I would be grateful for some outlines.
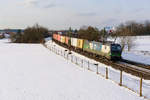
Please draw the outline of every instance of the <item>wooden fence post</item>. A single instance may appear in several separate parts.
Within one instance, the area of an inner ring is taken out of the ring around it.
[[[90,70],[89,61],[88,62],[88,70]]]
[[[82,61],[82,66],[81,66],[83,69],[83,58]]]
[[[60,55],[60,50],[58,50],[58,55]]]
[[[97,67],[97,74],[99,74],[98,69],[98,64]]]
[[[64,52],[64,59],[65,57],[65,50]]]
[[[67,61],[68,59],[69,53],[68,55],[67,53]]]
[[[140,83],[140,96],[142,96],[142,82],[143,78],[141,76]]]
[[[58,56],[58,50],[56,48],[56,53]]]
[[[108,68],[106,66],[106,79],[108,79]]]
[[[120,72],[120,81],[119,85],[122,86],[122,69]]]
[[[76,58],[76,65],[77,63],[77,56]]]
[[[71,62],[73,62],[73,55],[71,55]]]
[[[99,74],[98,69],[98,64],[94,64],[96,67],[96,73]]]

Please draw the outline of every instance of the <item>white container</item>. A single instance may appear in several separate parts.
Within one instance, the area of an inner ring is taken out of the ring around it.
[[[77,47],[77,38],[71,38],[71,45],[75,47]]]

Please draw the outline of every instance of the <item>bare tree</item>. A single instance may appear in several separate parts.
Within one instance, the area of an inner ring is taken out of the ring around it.
[[[127,37],[123,36],[118,39],[120,39],[119,43],[120,42],[122,48],[122,52],[123,51],[126,45],[126,38]]]
[[[128,51],[130,51],[135,45],[135,37],[129,36],[127,38],[127,43]]]
[[[116,32],[115,30],[115,35],[117,38],[118,36],[120,40],[119,43],[120,43],[122,47],[122,52],[124,49],[125,48],[129,49],[127,50],[129,51],[135,46],[135,42],[134,44],[135,38],[132,36],[136,36],[137,32],[139,34],[138,32],[141,32],[137,30],[139,29],[142,30],[142,24],[139,24],[133,21],[129,21],[124,24],[121,24],[118,26]]]
[[[126,47],[129,52],[135,45],[135,41],[134,43],[135,40],[135,37],[129,36],[121,36],[120,39],[119,43],[120,43],[122,47],[122,52]]]

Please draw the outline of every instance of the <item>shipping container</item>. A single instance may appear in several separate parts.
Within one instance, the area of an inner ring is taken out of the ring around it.
[[[71,38],[71,45],[75,47],[77,47],[77,38]]]
[[[93,50],[93,42],[91,41],[90,40],[89,45],[90,49]]]
[[[90,45],[90,41],[86,40],[84,40],[83,50],[86,51],[91,52]]]
[[[65,41],[65,45],[66,43],[68,46],[69,37],[66,36],[65,39],[66,37]]]
[[[70,37],[66,37],[65,42],[69,47],[71,44],[71,38]]]
[[[61,40],[60,41],[61,43],[65,43],[65,36],[61,36]]]
[[[111,50],[110,45],[102,45],[102,51],[103,53],[107,53],[111,52]]]
[[[83,39],[77,39],[77,47],[81,49],[83,49],[83,45],[84,41]]]
[[[57,39],[60,43],[61,41],[60,42],[61,39],[61,35],[59,34],[57,35]]]
[[[53,34],[53,39],[55,39],[55,34]]]
[[[103,44],[99,42],[92,41],[84,40],[84,44],[83,49],[85,51],[91,52],[91,53],[99,55],[104,56],[110,59],[110,53],[111,49],[110,51],[110,45],[108,44]]]
[[[56,40],[57,40],[56,35],[57,34],[53,34],[54,37],[52,37]]]
[[[99,42],[95,42],[94,40],[93,45],[93,49],[97,51],[101,51],[102,47],[103,44]]]
[[[68,41],[68,45],[71,46],[71,38],[69,36]]]
[[[55,34],[55,40],[57,40],[57,34]]]
[[[71,46],[73,46],[73,38],[71,36]]]
[[[57,34],[53,34],[53,39],[56,40],[57,40]]]
[[[93,41],[92,44],[93,42],[93,47],[94,53],[99,54],[101,54],[102,47],[102,43]]]

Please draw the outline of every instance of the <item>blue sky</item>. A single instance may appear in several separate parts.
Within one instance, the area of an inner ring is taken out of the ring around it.
[[[78,28],[77,29],[84,25],[89,25],[100,28],[106,26],[116,26],[120,23],[125,22],[131,20],[139,21],[150,20],[150,8],[149,3],[150,5],[150,0],[6,0],[2,0],[0,4],[0,13],[1,11],[0,18],[0,29],[5,28],[26,28],[27,26],[31,26],[37,23],[46,27],[50,29],[67,29],[70,27],[75,28],[73,29]]]

